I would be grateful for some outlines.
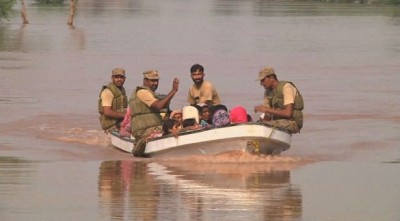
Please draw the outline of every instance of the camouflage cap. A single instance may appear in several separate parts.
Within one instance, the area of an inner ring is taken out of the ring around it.
[[[112,71],[112,76],[125,76],[125,69],[121,68],[114,68]]]
[[[143,72],[143,74],[144,78],[152,80],[157,80],[159,79],[159,75],[157,70],[150,70]]]
[[[260,81],[262,80],[266,77],[270,75],[275,74],[275,72],[273,68],[271,67],[265,67],[259,71],[259,74],[258,79],[255,80]]]

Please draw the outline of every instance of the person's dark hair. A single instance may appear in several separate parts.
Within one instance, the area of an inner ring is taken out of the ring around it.
[[[220,104],[213,106],[210,107],[210,114],[211,118],[212,118],[215,112],[219,110],[224,110],[228,112],[228,108],[224,105]]]
[[[247,114],[247,121],[249,122],[253,122],[253,120],[251,116],[252,115]]]
[[[209,112],[211,108],[209,105],[203,105],[200,110],[199,113],[201,114],[207,109]]]
[[[194,118],[191,118],[183,120],[182,124],[183,128],[190,126],[194,126],[196,123],[196,119]]]
[[[164,121],[162,126],[164,133],[165,134],[169,134],[169,130],[172,129],[175,124],[175,120],[173,119],[168,119]]]
[[[195,107],[198,111],[198,113],[201,113],[201,107],[199,105],[195,104],[193,104],[189,105]]]
[[[211,106],[207,105],[203,105],[201,108],[201,111],[199,113],[200,115],[200,119],[205,121],[209,124],[211,124],[212,123]],[[203,115],[202,117],[203,113],[207,110],[209,113],[208,119],[202,119]]]
[[[194,64],[190,69],[190,73],[192,73],[198,70],[202,72],[204,72],[204,67],[202,65],[198,64]]]

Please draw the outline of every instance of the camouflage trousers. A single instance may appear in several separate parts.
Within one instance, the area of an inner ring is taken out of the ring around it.
[[[286,130],[293,134],[298,133],[299,133],[299,129],[295,121],[291,120],[283,119],[278,119],[280,120],[275,120],[263,122],[266,125],[279,129]]]
[[[132,151],[133,155],[136,156],[142,157],[145,156],[144,153],[147,141],[147,139],[152,138],[154,134],[161,134],[163,130],[162,131],[162,126],[155,126],[153,127],[152,127],[135,132],[133,135],[135,139],[135,143],[134,147]]]

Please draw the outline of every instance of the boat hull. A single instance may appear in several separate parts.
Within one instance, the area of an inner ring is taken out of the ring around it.
[[[145,154],[151,157],[166,157],[164,156],[175,157],[193,155],[213,155],[231,151],[245,151],[250,153],[271,155],[278,154],[290,148],[291,140],[291,134],[262,124],[250,123],[245,124],[241,124],[224,127],[198,131],[191,131],[183,133],[176,137],[169,135],[150,140],[146,145]],[[122,150],[128,152],[132,152],[134,145],[132,140],[128,138],[121,138],[116,134],[112,134],[111,139],[113,145]]]

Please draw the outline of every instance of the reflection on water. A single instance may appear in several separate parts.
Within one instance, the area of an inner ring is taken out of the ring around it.
[[[128,161],[105,161],[100,165],[99,180],[99,193],[101,206],[107,211],[112,219],[123,220],[131,219],[142,220],[244,220],[251,216],[253,220],[299,220],[302,215],[302,197],[300,189],[290,183],[290,170],[277,170],[273,164],[238,164],[231,163],[213,164],[173,162],[152,162],[148,163]]]
[[[11,214],[22,212],[19,206],[24,204],[25,199],[25,195],[20,193],[27,193],[29,190],[32,183],[33,178],[36,172],[35,170],[36,168],[35,164],[31,161],[25,160],[21,158],[0,156],[0,220],[11,220]]]
[[[30,52],[38,52],[58,50],[69,51],[73,50],[75,51],[84,50],[86,42],[85,32],[81,28],[73,26],[57,26],[56,33],[50,32],[46,26],[47,25],[40,26],[36,24],[29,24],[27,25],[0,26],[0,51]],[[36,35],[38,31],[43,33],[40,35]],[[60,38],[60,33],[64,37]]]
[[[157,215],[157,207],[159,199],[159,193],[160,189],[158,185],[154,180],[152,176],[148,175],[148,168],[146,163],[136,163],[132,161],[105,161],[100,165],[99,180],[99,194],[101,202],[101,205],[105,212],[109,212],[109,216],[114,220],[140,220],[154,220]]]
[[[75,44],[77,49],[82,50],[84,50],[86,46],[86,40],[84,30],[83,30],[80,28],[73,26],[69,26],[70,30],[71,39],[72,43],[67,45],[74,45],[75,42]]]
[[[30,183],[32,175],[34,172],[33,162],[19,158],[13,157],[8,157],[0,156],[0,196],[6,194],[11,194],[11,191],[17,188],[20,188]]]

